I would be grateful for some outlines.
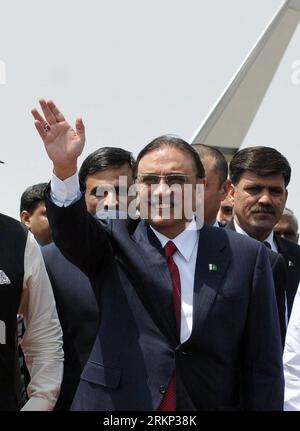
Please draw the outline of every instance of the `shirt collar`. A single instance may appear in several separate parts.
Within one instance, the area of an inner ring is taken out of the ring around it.
[[[270,244],[272,252],[273,251],[278,252],[278,249],[274,239],[274,233],[272,230],[268,237],[264,240],[264,242],[268,242]],[[249,236],[238,224],[234,218],[234,224],[236,232],[241,234]]]
[[[193,251],[198,241],[199,235],[199,229],[197,229],[197,225],[195,220],[193,220],[184,231],[179,234],[179,235],[172,239],[169,238],[159,232],[151,226],[150,227],[160,242],[163,248],[167,243],[168,241],[172,241],[176,245],[177,249],[180,253],[185,259],[186,261],[190,261]]]
[[[272,252],[273,251],[278,252],[278,250],[275,240],[274,236],[274,232],[272,231],[269,235],[264,241],[268,242],[270,244]]]

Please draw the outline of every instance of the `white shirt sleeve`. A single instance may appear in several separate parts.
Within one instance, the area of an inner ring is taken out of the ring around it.
[[[287,329],[283,360],[284,366],[285,388],[285,393],[284,410],[295,410],[300,411],[300,288],[298,287],[294,300],[292,311]]]
[[[79,182],[78,173],[77,171],[74,175],[68,178],[63,181],[56,177],[54,173],[52,174],[51,185],[50,197],[54,204],[60,207],[66,207],[70,205],[81,197]]]
[[[21,344],[25,359],[31,378],[30,383],[27,388],[29,399],[27,403],[23,406],[22,410],[53,410],[59,395],[63,372],[63,361],[62,332],[57,313],[52,288],[45,267],[40,248],[32,234],[28,232],[24,258],[24,278],[22,295],[19,313],[24,316],[25,332]]]

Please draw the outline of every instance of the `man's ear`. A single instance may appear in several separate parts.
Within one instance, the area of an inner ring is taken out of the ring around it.
[[[285,203],[286,203],[288,196],[288,191],[286,188],[285,193]]]
[[[30,231],[31,225],[31,220],[30,222],[31,216],[31,215],[27,210],[23,210],[20,215],[21,221],[22,223],[26,225],[26,226]]]
[[[226,179],[222,184],[220,189],[222,197],[221,200],[224,200],[227,196],[231,188],[232,183],[231,182],[229,179]]]
[[[235,191],[234,185],[231,183],[230,182],[229,193],[228,191],[228,196],[232,204],[233,205],[234,205],[234,201]]]

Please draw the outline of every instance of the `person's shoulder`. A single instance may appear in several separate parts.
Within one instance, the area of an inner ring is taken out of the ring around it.
[[[65,271],[71,267],[73,267],[73,265],[62,253],[58,247],[54,242],[51,243],[40,247],[43,258],[46,265],[47,270],[49,270],[53,269],[54,272],[56,268],[60,268],[64,267]]]
[[[2,213],[0,213],[0,223],[4,225],[4,224],[8,226],[16,226],[20,225],[23,226],[20,221],[17,220],[9,216]]]
[[[122,215],[118,214],[116,217],[106,216],[108,217],[96,218],[96,219],[108,233],[112,232],[115,234],[120,234],[126,232],[132,235],[140,223],[144,221],[139,218],[134,219],[129,216],[124,214]]]
[[[9,235],[9,234],[14,233],[14,235],[19,235],[23,237],[27,237],[28,231],[26,227],[19,221],[11,217],[4,214],[0,213],[0,228],[1,232],[4,232]]]
[[[284,255],[286,251],[288,256],[292,256],[297,261],[297,265],[299,265],[300,267],[300,246],[297,244],[293,242],[281,237],[277,235],[275,235],[276,241],[278,246],[279,252],[283,254]]]
[[[59,249],[54,242],[50,242],[52,243],[42,246],[41,247],[41,251],[44,257],[47,257],[55,255],[59,253],[60,253]]]
[[[257,248],[261,247],[261,242],[260,242],[249,236],[240,234],[233,230],[215,227],[214,226],[204,225],[202,229],[205,228],[210,236],[216,241],[221,238],[225,239],[230,242],[231,245],[235,246],[251,248],[257,249]]]
[[[290,250],[293,250],[295,253],[300,255],[300,248],[299,244],[296,243],[286,239],[278,236],[276,234],[276,240]]]

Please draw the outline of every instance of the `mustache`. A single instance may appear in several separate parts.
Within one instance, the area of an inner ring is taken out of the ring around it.
[[[267,205],[269,206],[259,206],[255,207],[252,211],[252,213],[265,213],[274,215],[277,213],[272,205]]]

